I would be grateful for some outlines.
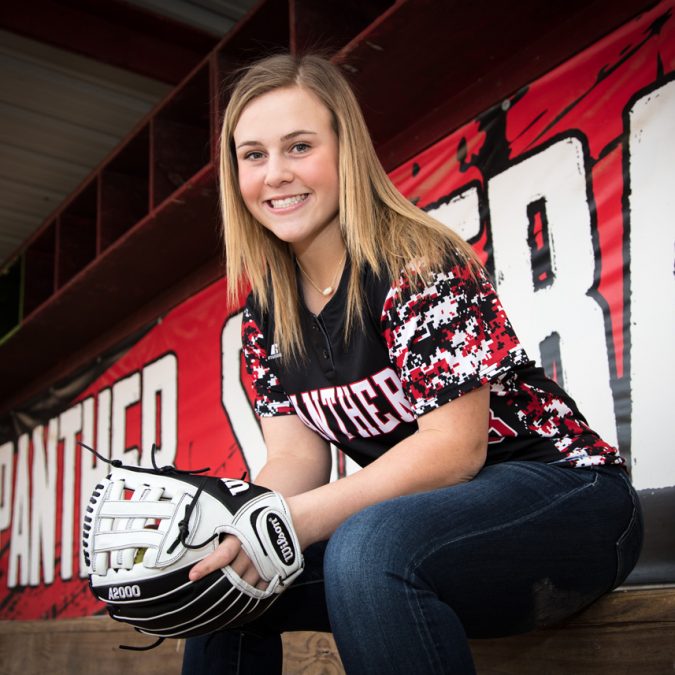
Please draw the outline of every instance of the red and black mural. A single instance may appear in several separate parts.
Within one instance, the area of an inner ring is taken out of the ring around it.
[[[632,579],[637,582],[674,581],[675,457],[662,422],[670,412],[666,386],[675,374],[675,280],[673,275],[675,250],[675,27],[672,2],[664,2],[481,115],[393,171],[391,177],[402,193],[474,244],[493,277],[506,310],[525,348],[574,396],[591,424],[626,456],[646,511],[652,538]],[[251,391],[241,361],[241,307],[227,307],[223,296],[227,281],[221,280],[172,310],[57,411],[41,417],[43,422],[2,439],[0,446],[0,619],[74,617],[101,611],[88,592],[79,542],[80,517],[92,487],[108,467],[78,447],[79,439],[109,457],[148,464],[150,446],[157,442],[159,464],[174,462],[183,468],[209,466],[215,475],[255,475],[265,457],[261,433],[251,406]],[[336,457],[335,476],[355,468],[342,457]]]

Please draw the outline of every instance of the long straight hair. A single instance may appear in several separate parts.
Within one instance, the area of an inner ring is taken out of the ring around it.
[[[297,56],[282,54],[263,59],[246,68],[233,87],[223,121],[220,151],[220,192],[228,283],[228,299],[234,303],[248,280],[258,304],[263,311],[273,310],[275,330],[274,339],[283,355],[298,358],[306,354],[300,323],[297,271],[292,249],[254,219],[246,207],[239,191],[237,162],[233,134],[242,112],[252,100],[275,89],[300,87],[314,94],[332,114],[332,123],[338,139],[339,219],[342,235],[351,264],[345,330],[346,339],[356,323],[362,323],[364,304],[360,280],[362,269],[369,265],[377,275],[386,274],[394,284],[404,272],[415,283],[426,283],[430,273],[441,268],[450,260],[467,265],[475,272],[481,265],[471,247],[455,233],[404,198],[393,185],[377,157],[359,105],[351,88],[337,66],[325,59],[314,55]]]

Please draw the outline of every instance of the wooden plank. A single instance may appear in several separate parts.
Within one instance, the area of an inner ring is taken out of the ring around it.
[[[638,623],[657,622],[670,623],[674,630],[673,635],[675,639],[675,587],[669,586],[640,588],[620,588],[599,600],[581,613],[569,620],[566,625],[573,626],[608,625],[615,625],[619,626],[625,623]]]
[[[622,674],[661,675],[672,671],[675,660],[674,624],[633,623],[620,626],[598,627],[571,627],[540,631],[521,636],[506,639],[471,641],[477,672],[481,675],[588,675],[618,675]]]
[[[119,644],[142,646],[152,643],[152,638],[139,635],[129,628],[106,617],[85,617],[87,618],[43,621],[0,621],[0,672],[9,674],[42,675],[47,671],[51,675],[69,675],[94,672],[98,675],[118,675],[125,672],[131,673],[140,672],[139,663],[142,659],[142,672],[147,675],[165,675],[169,673],[180,673],[184,642],[179,640],[167,641],[152,651],[141,653],[118,649]]]
[[[482,675],[572,675],[634,675],[660,675],[675,670],[675,587],[624,589],[613,592],[582,613],[557,627],[510,638],[471,641],[478,673]],[[184,642],[170,639],[154,650],[142,654],[118,649],[119,644],[142,646],[152,641],[105,616],[45,621],[0,621],[0,661],[2,673],[41,675],[47,670],[53,675],[90,672],[95,662],[97,675],[118,675],[121,671],[138,672],[139,659],[143,659],[143,672],[150,675],[180,672]],[[318,632],[284,633],[284,675],[340,675],[344,673],[332,635]]]
[[[344,670],[333,638],[330,633],[312,632],[295,632],[283,634],[284,663],[283,675],[344,675]]]

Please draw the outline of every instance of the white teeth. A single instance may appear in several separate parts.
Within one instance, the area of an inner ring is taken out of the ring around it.
[[[305,200],[307,196],[306,194],[302,194],[282,199],[277,199],[269,200],[273,208],[287,208],[291,206],[301,202]]]

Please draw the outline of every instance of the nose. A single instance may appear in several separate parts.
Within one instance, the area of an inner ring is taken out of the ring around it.
[[[270,154],[266,166],[267,170],[265,178],[266,184],[271,187],[276,187],[282,184],[293,181],[293,174],[286,158],[282,155],[274,154]]]

